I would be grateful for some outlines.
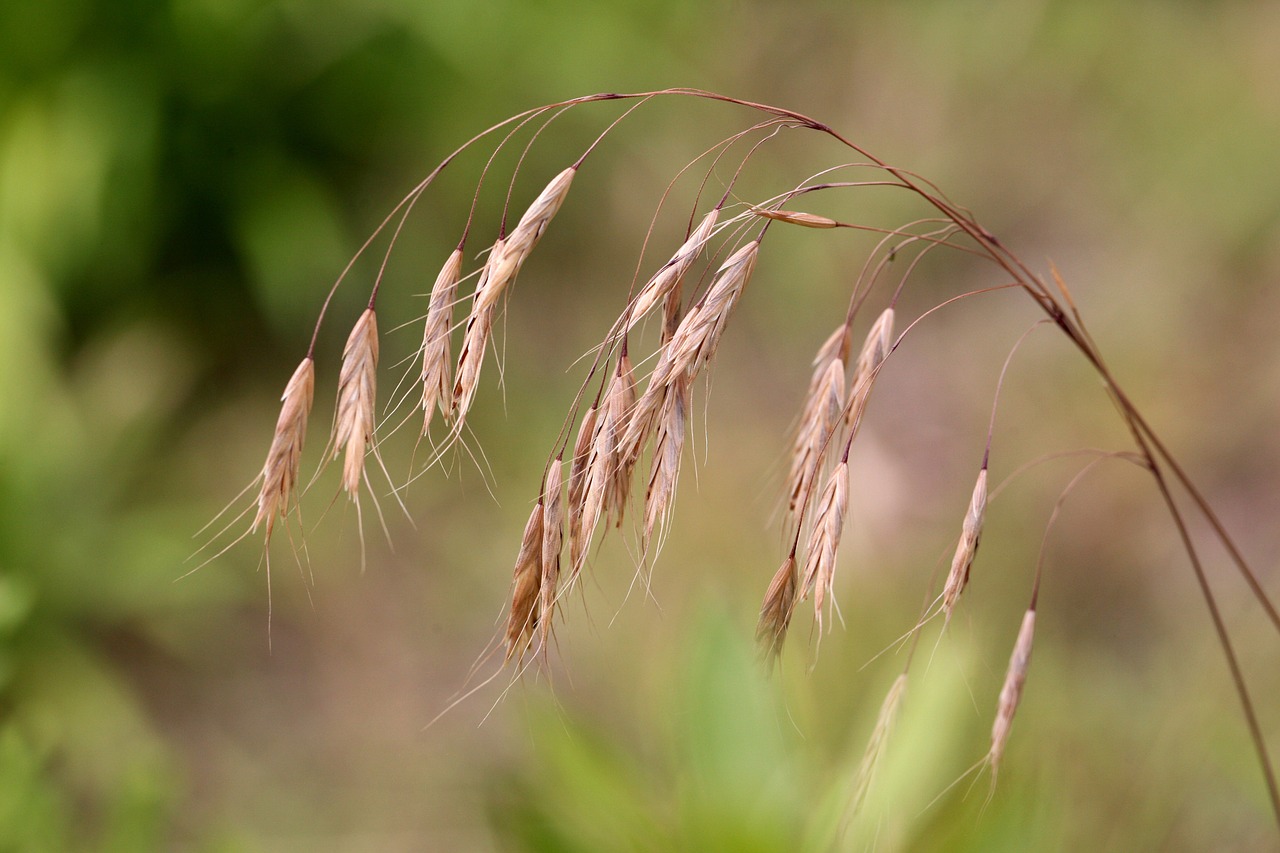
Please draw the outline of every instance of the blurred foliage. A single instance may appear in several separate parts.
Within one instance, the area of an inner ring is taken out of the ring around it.
[[[1274,436],[1280,362],[1271,328],[1280,308],[1280,173],[1272,162],[1280,129],[1280,18],[1271,2],[1087,2],[641,3],[240,0],[49,0],[0,6],[0,850],[282,849],[827,850],[896,660],[863,666],[909,624],[935,550],[951,535],[1000,358],[1027,314],[1003,304],[937,325],[932,347],[904,355],[873,407],[859,471],[882,490],[858,498],[839,592],[846,620],[816,651],[799,630],[780,672],[768,679],[752,659],[750,618],[772,569],[760,480],[777,454],[795,384],[847,285],[848,245],[783,236],[741,312],[742,337],[725,345],[746,367],[718,372],[697,488],[690,469],[651,604],[628,600],[629,565],[617,542],[607,544],[585,618],[569,607],[554,691],[521,684],[478,729],[492,698],[467,701],[424,735],[420,728],[462,684],[490,633],[533,480],[570,398],[560,369],[588,346],[627,278],[662,186],[726,119],[725,109],[687,104],[638,117],[603,150],[530,267],[509,327],[507,377],[507,420],[496,393],[480,403],[497,504],[475,476],[424,483],[411,504],[419,530],[390,518],[396,553],[370,538],[370,572],[359,576],[352,513],[336,506],[312,545],[311,581],[277,558],[273,650],[267,654],[265,583],[251,542],[185,579],[197,531],[260,466],[281,387],[307,342],[324,290],[394,203],[460,141],[517,110],[586,92],[694,85],[804,110],[937,182],[1035,265],[1047,254],[1066,272],[1097,337],[1254,554],[1273,570],[1280,447]],[[1000,784],[988,804],[985,778],[944,791],[979,754],[1055,483],[1020,493],[993,514],[971,603],[910,691],[865,812],[836,847],[888,850],[1260,849],[1275,838],[1255,766],[1206,619],[1145,483],[1119,473],[1102,479],[1054,539],[1041,637]],[[1012,377],[999,452],[1011,467],[1052,447],[1124,442],[1091,378],[1057,349],[1028,347]],[[482,157],[445,176],[398,248],[392,272],[399,323],[457,235]],[[1241,594],[1226,595],[1263,708],[1276,707],[1275,643]],[[532,182],[604,125],[606,113],[563,119],[522,167]],[[906,304],[915,311],[989,273],[925,267]],[[851,196],[849,215],[895,220],[902,207]],[[365,300],[357,286],[338,293],[338,315]],[[339,319],[321,333],[329,354],[345,333]],[[313,435],[324,433],[321,392]]]

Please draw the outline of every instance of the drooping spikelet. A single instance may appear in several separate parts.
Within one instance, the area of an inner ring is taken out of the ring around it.
[[[895,313],[891,306],[885,309],[873,324],[864,342],[855,365],[846,417],[847,422],[854,431],[858,428],[880,365],[888,355],[891,348]]]
[[[257,503],[258,508],[251,529],[255,532],[261,524],[265,524],[265,538],[269,542],[276,518],[288,516],[292,500],[296,500],[295,491],[309,413],[312,405],[314,390],[314,360],[308,356],[302,360],[291,377],[282,396],[282,406],[261,476],[261,488]]]
[[[841,538],[848,500],[848,462],[842,459],[833,471],[821,495],[808,547],[802,586],[802,597],[807,597],[812,592],[814,596],[815,616],[820,631],[823,623],[823,606],[827,596],[832,592],[836,555]]]
[[[424,413],[423,434],[427,433],[436,407],[448,422],[453,410],[450,340],[453,310],[463,259],[463,251],[459,248],[451,254],[439,273],[431,292],[422,345],[422,408]]]
[[[527,649],[538,627],[540,616],[540,590],[542,570],[544,506],[541,499],[535,506],[527,522],[513,571],[512,598],[506,633],[506,662],[522,656]]]
[[[364,469],[365,454],[372,442],[375,417],[376,373],[379,350],[376,316],[374,308],[368,308],[360,316],[347,341],[340,370],[333,440],[333,457],[345,452],[342,480],[344,490],[354,498],[357,494]]]
[[[978,547],[984,522],[987,497],[987,468],[984,462],[976,480],[969,507],[962,526],[962,530],[944,588],[942,605],[945,616],[944,622],[949,622],[959,597],[968,582],[970,572]]]
[[[781,652],[795,604],[797,589],[797,561],[793,552],[785,560],[772,579],[765,595],[758,622],[756,635],[764,653],[770,661],[776,659]]]
[[[799,524],[798,512],[831,451],[836,444],[835,432],[845,405],[845,361],[848,355],[849,344],[848,325],[842,324],[823,345],[814,361],[814,370],[792,447],[791,464],[787,482],[789,524]]]
[[[485,293],[490,290],[495,268],[503,251],[504,241],[500,238],[492,248],[477,283],[464,333],[462,346],[458,360],[452,397],[452,405],[459,427],[469,410],[477,388],[486,348],[492,328],[494,308],[491,301],[486,307]]]
[[[685,275],[702,250],[713,231],[718,218],[718,210],[713,209],[706,214],[700,223],[665,265],[642,287],[629,308],[626,326],[628,330],[647,315],[658,303],[679,286]]]
[[[618,360],[618,364],[595,419],[584,477],[581,498],[581,515],[576,538],[571,544],[572,572],[575,578],[583,568],[596,525],[605,518],[620,524],[630,488],[630,478],[633,465],[621,455],[625,424],[635,402],[635,382],[630,360],[624,351]]]
[[[1010,733],[1013,719],[1021,699],[1031,655],[1035,623],[1035,611],[1034,606],[1025,612],[998,700],[998,707],[991,734],[991,745],[987,758],[994,780]]]
[[[555,459],[548,470],[542,497],[543,511],[540,565],[539,639],[543,650],[547,649],[553,620],[560,569],[564,521],[563,502],[562,459]]]
[[[654,440],[654,449],[649,482],[645,498],[645,514],[640,553],[648,554],[654,532],[660,524],[664,526],[669,515],[678,479],[685,436],[691,386],[687,379],[680,379],[667,388],[660,409]]]

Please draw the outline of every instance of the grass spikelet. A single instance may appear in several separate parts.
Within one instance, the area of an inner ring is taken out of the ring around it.
[[[767,659],[772,663],[781,653],[795,604],[797,587],[797,561],[793,551],[773,576],[764,598],[757,626],[756,636]]]
[[[478,383],[487,344],[492,328],[494,305],[497,299],[489,300],[485,295],[492,290],[495,267],[500,263],[505,244],[501,237],[492,248],[477,283],[464,333],[455,376],[452,405],[456,420],[455,428],[461,424],[470,408]]]
[[[375,422],[376,371],[379,348],[375,310],[369,307],[363,312],[353,329],[346,344],[339,376],[337,412],[333,438],[333,452],[334,458],[345,451],[342,479],[343,489],[356,499],[364,468],[365,453],[372,442]]]
[[[678,380],[667,389],[663,399],[654,441],[654,451],[649,481],[645,498],[645,516],[643,529],[641,554],[648,553],[653,534],[660,524],[665,527],[670,511],[678,479],[686,430],[686,422],[691,388],[688,380]]]
[[[511,607],[506,629],[506,639],[507,649],[505,662],[522,657],[531,642],[538,627],[540,616],[540,590],[542,571],[544,505],[540,499],[535,506],[526,524],[513,572]]]
[[[257,503],[257,512],[250,530],[255,532],[260,525],[265,525],[265,540],[269,543],[276,518],[287,516],[295,494],[302,450],[305,439],[307,423],[314,396],[314,360],[308,356],[302,360],[291,377],[282,396],[282,406],[261,475],[261,488]]]
[[[967,584],[980,539],[984,522],[987,497],[987,468],[984,464],[976,480],[969,507],[964,520],[961,534],[944,588],[942,605],[946,623],[948,623],[961,593]]]
[[[820,632],[823,624],[823,605],[833,586],[836,555],[843,529],[848,500],[848,462],[843,458],[831,474],[820,498],[813,530],[810,536],[802,583],[803,597],[807,597],[811,592],[814,596],[815,616]]]
[[[815,229],[829,229],[838,227],[840,223],[836,220],[829,217],[797,211],[754,209],[751,212],[760,217]]]
[[[851,383],[850,402],[847,412],[847,422],[855,431],[858,427],[879,367],[887,356],[891,348],[895,313],[891,306],[885,309],[877,319],[870,329],[857,358]]]
[[[991,734],[991,746],[986,759],[991,769],[993,786],[1010,732],[1014,716],[1020,702],[1031,656],[1036,612],[1033,606],[1026,611],[1011,656],[1007,672],[999,695],[997,711]]]
[[[693,379],[714,357],[723,330],[755,267],[760,244],[757,239],[742,246],[722,264],[713,283],[701,301],[683,318],[667,348],[671,355],[661,384],[668,384],[677,373],[684,373]],[[658,372],[655,367],[655,379]]]
[[[792,461],[787,481],[788,511],[791,525],[798,524],[798,511],[821,469],[823,458],[834,443],[834,432],[840,421],[845,403],[845,359],[848,353],[848,327],[842,324],[823,346],[814,361],[814,370],[792,448]]]
[[[431,292],[423,339],[421,380],[423,392],[421,405],[424,413],[423,434],[427,433],[435,410],[437,406],[446,422],[451,419],[453,408],[450,341],[453,307],[459,282],[464,252],[459,248],[452,253],[440,271]]]
[[[560,569],[564,522],[563,501],[563,461],[556,458],[549,467],[544,486],[542,500],[543,507],[542,536],[540,558],[540,581],[539,630],[541,647],[547,650],[552,624]]]
[[[908,675],[904,672],[897,677],[884,700],[871,735],[858,768],[851,797],[842,822],[843,831],[860,811],[873,782],[887,743],[897,719],[908,682]]]
[[[577,169],[571,166],[555,177],[529,207],[516,226],[505,239],[499,239],[491,250],[487,267],[488,272],[483,287],[477,286],[473,313],[479,313],[493,308],[512,283],[564,200]]]
[[[719,211],[714,209],[706,214],[699,224],[666,264],[650,279],[637,295],[630,307],[626,328],[630,329],[670,293],[678,287],[710,237],[717,223]]]
[[[583,414],[574,448],[570,469],[568,492],[568,509],[567,513],[571,576],[576,578],[577,569],[582,563],[582,555],[585,549],[582,536],[582,526],[587,474],[591,456],[591,450],[598,410],[593,404]]]
[[[584,478],[580,522],[572,548],[573,576],[577,576],[584,564],[596,526],[603,517],[620,523],[630,488],[632,463],[622,458],[624,431],[627,418],[635,404],[635,382],[630,360],[623,351],[595,420]]]

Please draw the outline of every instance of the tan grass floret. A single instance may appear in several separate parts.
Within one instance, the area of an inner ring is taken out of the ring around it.
[[[362,313],[347,341],[340,370],[333,444],[333,458],[345,451],[342,480],[344,490],[356,497],[364,469],[365,454],[372,442],[375,418],[376,373],[379,346],[375,311],[369,307]]]
[[[560,571],[564,523],[563,500],[562,461],[556,458],[549,467],[542,496],[543,510],[540,567],[539,635],[542,648],[547,649],[553,617]]]
[[[1020,701],[1029,665],[1032,648],[1036,612],[1034,607],[1026,611],[1015,643],[1004,682],[999,696],[997,713],[993,724],[988,762],[992,772],[993,783],[1011,730],[1012,722]]]
[[[964,520],[961,534],[944,588],[942,606],[946,622],[949,622],[959,597],[968,582],[970,572],[979,544],[984,521],[987,497],[987,468],[984,464],[977,477],[968,511]]]
[[[282,405],[273,437],[261,475],[261,488],[257,503],[258,508],[251,530],[256,531],[260,525],[265,524],[265,536],[269,542],[276,518],[287,516],[295,496],[299,468],[309,413],[312,405],[314,390],[314,360],[306,356],[295,370],[282,396]]]
[[[706,214],[698,226],[663,267],[642,288],[630,306],[626,327],[630,329],[671,292],[679,286],[688,270],[701,252],[715,227],[719,211],[714,209]]]
[[[771,580],[763,602],[757,626],[757,637],[767,658],[773,660],[780,655],[795,605],[797,588],[797,562],[793,552],[784,561]]]
[[[451,418],[452,412],[450,335],[452,324],[453,307],[459,282],[464,251],[456,249],[449,257],[439,273],[431,292],[422,345],[422,407],[424,414],[423,435],[428,431],[434,411],[438,407],[446,422]]]
[[[526,524],[520,548],[513,571],[512,598],[506,633],[507,652],[505,658],[507,662],[523,655],[532,640],[539,623],[540,593],[542,570],[544,506],[541,499],[535,506]]]
[[[823,623],[822,609],[827,596],[832,591],[836,555],[842,534],[848,499],[848,460],[842,460],[833,471],[821,495],[807,554],[803,576],[802,597],[806,597],[812,592],[814,596],[815,616],[820,631]]]

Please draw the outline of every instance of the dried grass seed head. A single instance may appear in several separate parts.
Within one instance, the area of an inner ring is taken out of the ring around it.
[[[365,454],[372,443],[375,422],[376,374],[379,348],[375,309],[368,308],[361,315],[354,327],[345,346],[339,379],[337,412],[333,441],[334,459],[345,450],[342,480],[344,490],[355,497],[363,474]]]
[[[542,501],[543,506],[542,537],[540,560],[540,596],[539,613],[540,641],[546,649],[552,624],[560,570],[564,522],[563,499],[563,462],[556,458],[549,467],[544,486]]]
[[[506,633],[507,652],[505,659],[508,663],[515,657],[523,655],[537,630],[540,616],[540,591],[542,572],[544,504],[539,500],[527,521],[513,571],[512,598]]]
[[[807,597],[812,592],[814,596],[815,615],[818,626],[822,627],[822,609],[828,595],[832,593],[836,557],[842,533],[848,501],[848,463],[843,459],[833,471],[827,482],[820,498],[812,532],[809,539],[802,586],[802,597]]]
[[[295,494],[302,450],[304,445],[307,423],[314,396],[314,360],[308,356],[296,368],[284,390],[281,409],[261,476],[261,488],[257,502],[258,508],[251,528],[254,532],[265,522],[265,532],[269,541],[277,515],[284,517],[288,513]]]
[[[431,292],[427,316],[424,326],[421,379],[423,392],[422,405],[424,416],[423,433],[427,433],[434,411],[437,407],[447,422],[451,417],[453,409],[450,342],[453,308],[459,283],[464,252],[460,248],[453,251],[440,271]]]
[[[687,380],[678,380],[666,389],[657,423],[650,477],[645,498],[645,515],[641,547],[641,554],[647,556],[654,531],[668,519],[677,484],[685,436],[691,386]]]
[[[974,486],[970,504],[962,526],[962,530],[944,588],[943,597],[943,609],[946,621],[950,619],[960,595],[968,583],[970,571],[979,545],[984,522],[987,498],[987,469],[985,465],[980,471]]]
[[[795,605],[797,589],[797,565],[795,555],[790,553],[771,580],[763,601],[757,627],[757,639],[766,655],[774,660],[781,652]]]
[[[997,711],[991,734],[991,745],[988,758],[993,774],[996,773],[1011,731],[1012,722],[1020,702],[1031,656],[1035,623],[1035,608],[1026,610],[1015,644],[999,697]]]
[[[630,329],[653,309],[657,304],[678,287],[710,237],[717,223],[719,211],[714,209],[706,214],[699,224],[666,264],[650,279],[637,295],[630,306],[626,328]]]

